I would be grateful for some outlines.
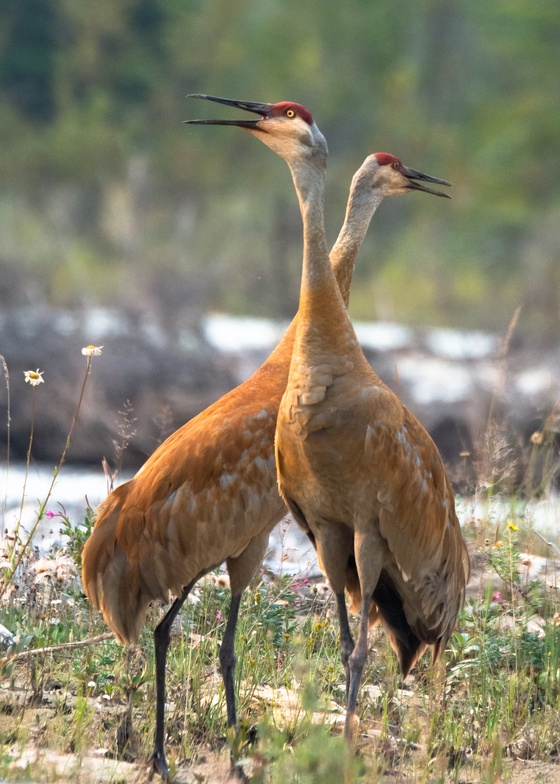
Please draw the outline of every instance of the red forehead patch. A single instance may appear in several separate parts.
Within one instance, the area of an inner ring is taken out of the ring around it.
[[[390,165],[396,162],[400,163],[399,159],[393,155],[388,153],[383,152],[374,153],[376,157],[380,166]]]
[[[285,102],[275,103],[270,112],[269,116],[274,117],[283,116],[290,108],[309,125],[313,125],[313,119],[311,114],[303,105],[296,103],[283,101]]]

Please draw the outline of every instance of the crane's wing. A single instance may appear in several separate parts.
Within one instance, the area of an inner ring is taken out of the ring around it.
[[[277,406],[275,401],[265,406],[256,401],[251,407],[236,395],[230,394],[174,433],[152,455],[133,479],[115,489],[99,507],[96,524],[83,552],[83,582],[87,595],[95,606],[101,608],[108,623],[122,641],[136,640],[147,604],[153,600],[167,601],[170,595],[179,596],[183,587],[228,559],[238,557],[255,538],[265,536],[286,511],[277,489],[273,443]]]
[[[393,586],[401,599],[403,612],[409,625],[419,639],[435,646],[434,655],[437,659],[453,630],[458,612],[462,604],[469,575],[469,559],[456,514],[452,489],[437,448],[430,437],[415,417],[402,405],[400,416],[389,419],[372,418],[367,429],[365,444],[365,464],[372,474],[372,486],[376,489],[379,530],[386,541],[390,555],[385,568],[387,590]]]

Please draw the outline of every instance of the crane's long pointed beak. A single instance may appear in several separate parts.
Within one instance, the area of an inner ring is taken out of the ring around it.
[[[434,183],[448,187],[452,187],[451,183],[439,178],[424,174],[408,167],[403,167],[404,173],[409,180],[409,188],[433,194],[434,195],[446,198],[451,198],[448,194],[429,188],[416,181],[417,180]]]
[[[242,119],[236,120],[203,120],[197,119],[184,121],[185,124],[218,125],[235,126],[245,128],[256,128],[261,121],[269,116],[272,105],[267,103],[240,101],[213,96],[202,94],[190,94],[186,97],[207,100],[241,109],[259,115],[259,120],[253,120]]]

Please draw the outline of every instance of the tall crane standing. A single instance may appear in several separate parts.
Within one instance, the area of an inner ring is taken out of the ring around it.
[[[328,146],[315,125],[305,115],[295,114],[291,123],[275,123],[279,133],[261,132],[257,125],[252,132],[290,165],[304,224],[303,269],[295,340],[287,386],[279,410],[275,442],[279,489],[289,509],[316,546],[319,563],[335,593],[340,620],[341,652],[346,674],[347,692],[346,739],[354,741],[357,695],[366,658],[369,626],[381,619],[405,676],[429,645],[435,662],[442,654],[462,604],[469,573],[469,559],[455,511],[453,492],[437,448],[423,427],[371,368],[359,345],[329,261],[324,226],[324,179]],[[411,188],[402,182],[403,166],[397,158],[377,156],[372,187],[379,190],[398,179],[397,193]],[[349,626],[345,598],[345,588],[360,611],[359,635],[355,644]]]
[[[91,603],[102,610],[106,621],[121,642],[137,642],[149,601],[168,601],[170,595],[177,597],[154,632],[156,659],[156,730],[151,770],[169,778],[164,747],[165,665],[171,626],[195,582],[225,560],[229,572],[232,597],[220,658],[226,698],[228,727],[236,724],[234,685],[234,635],[242,593],[261,564],[271,530],[287,511],[278,493],[273,444],[278,407],[286,385],[296,325],[293,321],[284,337],[261,368],[253,376],[175,432],[152,455],[133,479],[112,491],[99,508],[95,528],[83,551],[83,584]],[[344,225],[332,253],[336,277],[340,283],[342,300],[347,303],[355,258],[373,213],[383,197],[369,185],[370,171],[385,154],[369,156],[354,177]],[[234,124],[257,133],[274,133],[297,116],[314,125],[308,110],[296,104],[251,104],[203,96],[259,114],[259,121],[191,121],[207,124]],[[400,176],[402,189],[428,190],[417,181],[445,182],[405,168]]]

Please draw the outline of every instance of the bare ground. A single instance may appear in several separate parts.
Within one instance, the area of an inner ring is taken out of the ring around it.
[[[93,750],[83,754],[65,754],[28,744],[23,752],[13,749],[17,757],[10,769],[8,781],[25,781],[34,784],[55,781],[59,784],[119,784],[123,782],[138,784],[149,780],[147,766],[110,759]],[[493,771],[490,762],[478,759],[477,764],[463,766],[459,780],[454,773],[441,771],[426,779],[425,773],[416,773],[414,764],[389,771],[382,777],[389,784],[410,784],[421,781],[446,782],[459,782],[463,784],[484,784],[491,782],[506,782],[510,784],[560,784],[560,767],[557,763],[516,759],[503,761],[498,770]],[[230,775],[229,757],[226,751],[219,753],[210,751],[196,761],[179,766],[174,781],[178,784],[232,784],[238,780]],[[34,778],[28,778],[31,770]]]
[[[71,753],[72,740],[63,732],[56,732],[61,725],[61,707],[47,690],[39,705],[35,705],[18,690],[3,688],[0,692],[0,736],[9,738],[10,729],[18,728],[18,740],[0,750],[5,778],[0,778],[0,782],[23,781],[38,784],[53,782],[60,784],[120,784],[124,782],[138,784],[149,780],[148,769],[141,752],[135,753],[136,762],[116,760],[111,750],[96,745]],[[451,768],[447,757],[428,760],[426,750],[421,743],[403,753],[395,739],[383,737],[375,722],[364,721],[360,728],[360,752],[365,758],[382,760],[383,773],[373,775],[368,781],[392,784],[412,784],[418,782],[429,782],[435,784],[493,784],[504,781],[508,784],[560,784],[560,764],[557,760],[541,761],[502,757],[500,748],[486,757],[480,754],[462,761],[459,773]],[[230,775],[229,751],[224,747],[219,750],[202,745],[198,749],[196,758],[187,761],[178,759],[175,751],[169,750],[170,762],[175,757],[175,783],[181,784],[232,784],[240,781]],[[296,693],[285,689],[276,690],[264,689],[255,693],[255,700],[266,701],[279,724],[288,720],[295,710],[301,710]],[[95,710],[86,736],[101,738],[108,714],[121,710],[107,705],[107,711]],[[335,733],[343,718],[340,708],[331,704],[327,708]],[[404,700],[409,700],[412,708],[416,698],[413,683],[412,689],[402,692]],[[68,707],[67,726],[74,726],[73,710]],[[17,711],[17,719],[9,709],[10,705],[23,705]],[[250,780],[257,769],[249,767],[247,771]],[[323,713],[318,719],[326,719]]]

